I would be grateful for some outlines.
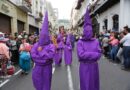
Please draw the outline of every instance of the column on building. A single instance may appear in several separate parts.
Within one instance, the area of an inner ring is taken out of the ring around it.
[[[104,27],[103,29],[104,25],[104,21],[102,19],[100,22],[100,28],[101,30],[99,31],[104,32]]]
[[[28,20],[29,16],[27,14],[27,18],[24,26],[26,32],[29,33],[29,21]]]
[[[108,27],[107,25],[108,28],[106,29],[111,30],[113,26],[111,25],[113,25],[112,16],[110,13],[108,16]]]
[[[17,18],[15,17],[14,16],[11,20],[11,28],[12,32],[11,33],[13,34],[17,32],[18,32],[17,25]]]
[[[100,31],[99,29],[100,32],[104,32],[104,28],[102,27],[106,26],[104,24],[104,17],[100,16],[97,20],[100,24],[99,27]]]
[[[120,0],[120,19],[119,23],[120,21],[119,26],[121,30],[124,26],[128,25],[130,28],[130,0]]]

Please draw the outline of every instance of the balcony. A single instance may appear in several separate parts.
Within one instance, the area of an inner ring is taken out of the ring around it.
[[[35,19],[38,21],[42,21],[43,16],[42,12],[40,12],[36,14]]]
[[[85,1],[83,0],[78,0],[77,5],[75,8],[76,10],[77,8],[77,10],[81,8],[82,5],[80,4]]]
[[[31,7],[31,2],[30,4],[29,0],[18,0],[17,3],[17,7],[18,5],[20,9],[21,8],[23,11],[28,12],[32,12]]]
[[[91,12],[91,16],[93,16],[97,14],[98,13],[99,14],[110,8],[114,5],[118,3],[120,0],[105,0],[99,3],[94,4],[94,6],[92,6],[91,10],[92,8]]]

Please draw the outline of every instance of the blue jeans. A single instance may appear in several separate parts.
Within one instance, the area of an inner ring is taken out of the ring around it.
[[[129,68],[130,66],[130,46],[124,46],[123,48],[123,52],[124,62],[124,66],[125,68]]]
[[[112,48],[110,54],[112,60],[115,61],[116,60],[116,56],[118,51],[118,46],[112,46]]]

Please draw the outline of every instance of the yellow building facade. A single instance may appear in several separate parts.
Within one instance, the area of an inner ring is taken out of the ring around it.
[[[20,5],[22,6],[18,6],[11,2],[12,1],[6,0],[1,0],[0,3],[0,32],[3,32],[9,34],[13,34],[13,36],[15,32],[19,33],[19,34],[23,32],[24,31],[28,32],[26,33],[31,33],[31,29],[34,33],[35,29],[36,29],[38,33],[39,29],[39,21],[36,21],[34,15],[30,21],[30,17],[31,17],[28,13],[25,9],[23,9],[27,7]],[[35,23],[33,24],[32,25],[32,20]],[[36,26],[33,26],[34,25]]]

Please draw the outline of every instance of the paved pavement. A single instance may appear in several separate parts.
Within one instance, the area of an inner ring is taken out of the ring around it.
[[[100,71],[100,85],[101,89],[99,90],[130,90],[130,71],[125,71],[120,69],[120,65],[109,62],[106,58],[102,57],[99,63]],[[73,58],[73,64],[70,66],[65,66],[63,61],[62,65],[59,67],[55,67],[54,66],[53,71],[52,90],[79,90],[79,77],[78,70],[79,64],[77,58],[76,53],[74,53]],[[31,72],[30,71],[29,75],[21,75],[18,73],[9,79],[8,80],[10,81],[5,82],[5,83],[0,89],[1,90],[36,90],[33,87],[31,76]]]

